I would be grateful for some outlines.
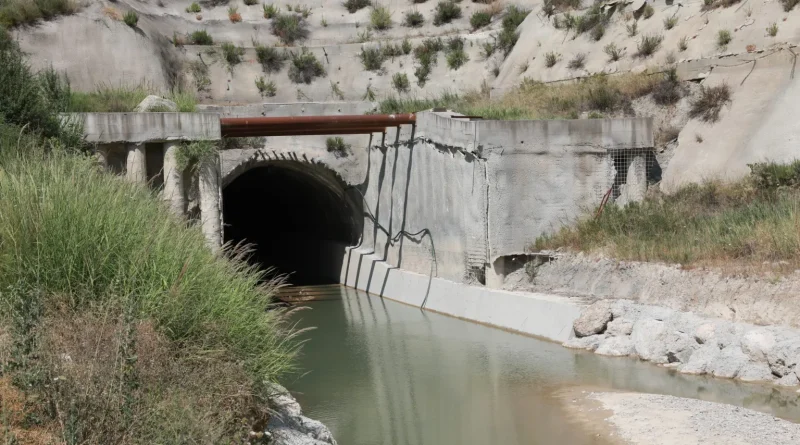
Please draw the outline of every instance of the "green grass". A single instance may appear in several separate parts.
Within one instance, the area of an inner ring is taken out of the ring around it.
[[[535,249],[565,248],[589,252],[602,252],[620,259],[647,261],[663,261],[687,265],[698,264],[736,264],[759,265],[764,262],[787,261],[794,267],[800,264],[800,193],[797,187],[800,176],[800,163],[796,162],[790,165],[760,164],[751,167],[754,173],[749,177],[735,184],[724,185],[716,182],[687,186],[672,195],[661,195],[622,208],[612,205],[606,207],[598,219],[592,211],[573,225],[537,239],[534,244]]]
[[[410,83],[408,77],[405,73],[395,73],[392,78],[392,84],[394,89],[399,93],[407,93],[410,87]]]
[[[328,152],[334,154],[338,158],[347,156],[351,150],[351,144],[347,144],[342,137],[328,137],[326,140],[326,148]]]
[[[98,87],[94,92],[82,92],[72,91],[67,111],[74,112],[131,112],[146,97],[151,94],[160,95],[143,84],[127,86],[115,86],[105,85]],[[196,112],[196,98],[193,94],[186,92],[176,92],[162,95],[163,97],[176,103],[179,112]]]
[[[724,29],[718,31],[717,38],[717,45],[719,48],[723,48],[727,46],[732,40],[732,36],[729,30]]]
[[[201,8],[199,4],[196,2],[192,2],[189,7],[186,8],[186,12],[189,13],[194,13],[196,14],[201,12]]]
[[[72,0],[0,0],[0,26],[13,27],[35,23],[40,20],[50,20],[63,15],[69,15],[78,11],[78,3]]]
[[[418,11],[414,10],[412,11],[407,11],[404,16],[404,20],[403,22],[404,26],[412,28],[416,28],[420,27],[424,24],[425,20],[423,14]]]
[[[242,62],[242,58],[245,51],[243,47],[239,47],[229,42],[224,42],[220,47],[221,54],[224,61],[228,66],[231,71],[234,66]]]
[[[470,18],[470,23],[473,29],[478,29],[487,26],[491,23],[492,16],[491,12],[487,11],[475,11]]]
[[[265,73],[272,73],[280,71],[282,69],[285,62],[288,57],[285,53],[277,48],[265,46],[257,43],[254,46],[256,53],[256,57]]]

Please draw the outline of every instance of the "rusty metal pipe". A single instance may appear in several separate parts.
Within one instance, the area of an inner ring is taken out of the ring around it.
[[[229,126],[242,126],[263,128],[272,127],[279,127],[291,125],[301,125],[313,128],[325,126],[355,126],[359,125],[368,126],[392,126],[408,124],[413,124],[417,121],[415,114],[385,114],[383,115],[344,115],[322,116],[301,116],[267,117],[221,118],[220,123],[223,128]]]
[[[386,127],[353,127],[355,128],[333,129],[308,129],[304,130],[290,129],[278,129],[266,131],[255,129],[243,129],[227,130],[223,129],[222,134],[223,137],[240,137],[269,136],[297,136],[320,135],[336,135],[381,133],[385,131]]]

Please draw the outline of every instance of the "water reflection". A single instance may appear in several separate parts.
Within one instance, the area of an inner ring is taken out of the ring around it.
[[[414,445],[431,444],[597,444],[601,442],[571,425],[551,395],[554,389],[577,385],[668,394],[736,404],[771,413],[794,420],[800,420],[796,394],[771,388],[680,374],[630,359],[608,358],[569,350],[555,344],[444,316],[343,288],[343,300],[312,303],[309,310],[299,313],[300,326],[312,326],[300,365],[308,372],[289,385],[297,394],[306,414],[327,424],[339,442],[347,445],[374,444]]]

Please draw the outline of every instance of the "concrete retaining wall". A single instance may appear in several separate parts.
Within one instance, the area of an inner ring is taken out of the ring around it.
[[[77,113],[65,115],[67,119],[80,119],[83,123],[86,140],[92,143],[109,143],[122,142],[133,143],[175,140],[221,140],[219,114],[209,113],[168,113]]]
[[[572,335],[572,323],[580,315],[581,305],[568,299],[551,295],[503,291],[468,285],[398,269],[388,264],[365,249],[352,249],[347,252],[341,278],[342,284],[411,305],[441,313],[559,342],[567,341]]]

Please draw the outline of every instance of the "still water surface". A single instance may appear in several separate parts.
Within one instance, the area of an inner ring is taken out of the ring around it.
[[[603,444],[603,440],[584,431],[569,420],[555,392],[577,386],[667,394],[735,404],[770,413],[795,421],[800,420],[796,393],[764,386],[743,384],[725,380],[685,375],[629,358],[610,358],[567,349],[556,344],[429,312],[347,288],[341,288],[341,299],[308,303],[309,309],[297,313],[300,327],[317,327],[303,336],[308,340],[299,363],[305,373],[289,383],[308,417],[320,420],[330,428],[338,442],[344,445],[547,444]]]

